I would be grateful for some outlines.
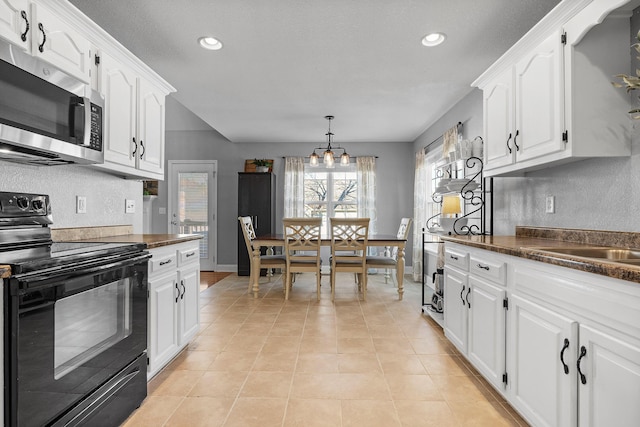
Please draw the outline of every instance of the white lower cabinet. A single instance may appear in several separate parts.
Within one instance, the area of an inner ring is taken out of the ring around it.
[[[444,320],[445,335],[500,394],[533,426],[565,427],[640,426],[640,291],[639,284],[470,247],[447,242],[445,251]]]
[[[505,310],[503,306],[506,293],[504,289],[474,274],[480,263],[481,269],[492,268],[483,263],[476,261],[469,266],[469,274],[463,271],[459,260],[468,258],[467,254],[458,252],[446,251],[445,258],[458,261],[456,268],[445,264],[444,309],[444,330],[446,336],[469,360],[483,376],[496,387],[502,388],[503,376],[505,369]]]
[[[174,245],[167,246],[150,250],[152,257],[149,264],[149,288],[150,292],[149,305],[148,344],[148,377],[151,378],[180,352],[197,333],[199,329],[199,289],[200,277],[198,240]]]
[[[510,385],[511,403],[514,407],[536,426],[575,426],[577,418],[577,383],[576,354],[578,346],[578,326],[577,322],[518,296],[514,295],[510,298],[509,375],[508,381]]]

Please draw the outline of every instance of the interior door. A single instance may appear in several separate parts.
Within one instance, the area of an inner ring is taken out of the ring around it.
[[[168,197],[169,203],[168,227],[169,233],[178,234],[199,234],[203,236],[200,242],[200,270],[205,271],[215,271],[217,267],[217,160],[209,161],[169,161],[168,167],[169,173]]]

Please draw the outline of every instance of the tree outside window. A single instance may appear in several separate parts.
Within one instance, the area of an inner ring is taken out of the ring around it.
[[[305,165],[305,175],[304,184],[305,190],[304,197],[305,217],[322,217],[322,234],[329,235],[329,217],[357,218],[357,174],[355,164],[330,170]]]

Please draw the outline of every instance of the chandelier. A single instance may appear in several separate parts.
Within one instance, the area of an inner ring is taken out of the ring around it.
[[[327,136],[327,142],[328,144],[326,148],[320,147],[315,148],[310,156],[310,160],[309,165],[316,168],[319,164],[319,156],[316,152],[316,150],[324,150],[323,155],[323,163],[326,168],[335,168],[335,157],[332,149],[340,149],[344,151],[340,156],[340,165],[345,166],[349,165],[350,161],[350,156],[343,147],[332,147],[333,137],[334,134],[331,131],[331,122],[334,118],[334,116],[329,115],[324,118],[329,121],[328,131],[325,135]]]

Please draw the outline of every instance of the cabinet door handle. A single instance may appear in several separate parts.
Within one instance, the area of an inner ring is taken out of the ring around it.
[[[43,38],[42,42],[38,47],[38,49],[41,53],[44,52],[44,46],[46,42],[46,34],[43,26],[41,22],[40,24],[39,22],[38,27],[41,32],[43,36]]]
[[[178,286],[178,284],[179,283],[175,282],[175,288],[178,293],[178,294],[175,299],[176,304],[177,303],[180,297],[180,290]]]
[[[519,146],[517,144],[517,138],[519,134],[519,130],[516,130],[516,133],[514,137],[514,145],[516,149],[516,151],[519,151]]]
[[[479,268],[484,269],[488,271],[490,270],[490,267],[488,266],[483,266],[482,264],[478,263],[477,265]]]
[[[510,141],[512,137],[512,133],[509,133],[509,136],[506,142],[506,145],[508,149],[510,154],[512,153],[512,150],[509,144]]]
[[[471,289],[472,288],[468,287],[467,293],[465,297],[466,302],[468,306],[468,308],[472,308],[471,307],[470,303],[468,299]],[[464,301],[463,304],[464,306]]]
[[[560,360],[563,366],[564,372],[564,373],[568,375],[569,373],[569,368],[567,364],[565,363],[564,358],[564,354],[570,343],[568,339],[566,338],[565,337],[563,347],[560,353]]]
[[[26,11],[22,10],[21,12],[21,16],[24,20],[26,25],[26,29],[25,29],[24,33],[21,34],[21,40],[25,43],[27,39],[27,35],[30,29],[30,26],[29,21],[27,16]]]
[[[577,367],[578,373],[580,377],[581,382],[583,385],[586,384],[586,376],[582,373],[581,368],[581,361],[584,356],[586,356],[587,351],[585,347],[586,346],[581,346],[580,353],[580,354],[577,361]]]
[[[463,285],[460,295],[460,296],[462,303],[463,307],[465,305],[465,301],[463,296],[464,290],[465,292],[466,287]]]
[[[140,144],[141,150],[140,158],[142,159],[146,150],[145,149],[143,142],[143,140],[140,140]]]
[[[186,288],[184,284],[184,280],[181,280],[181,285],[183,289],[181,295],[180,294],[180,299],[184,299],[184,295],[186,291]]]
[[[456,256],[450,255],[450,258],[454,260],[458,260],[459,258]]]
[[[132,139],[133,145],[134,143],[134,148],[132,154],[134,157],[136,154],[138,146],[135,138],[134,136]]]

